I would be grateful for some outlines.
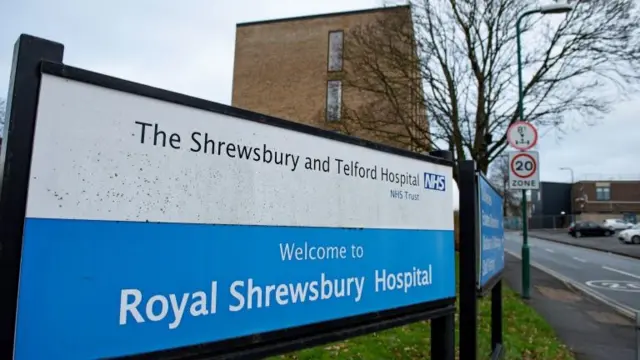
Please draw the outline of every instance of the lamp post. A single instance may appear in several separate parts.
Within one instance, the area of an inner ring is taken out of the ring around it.
[[[557,14],[566,13],[572,10],[573,6],[569,4],[560,4],[556,3],[543,6],[536,9],[529,10],[524,12],[517,18],[516,25],[517,57],[518,83],[518,109],[520,120],[525,121],[523,103],[524,93],[522,75],[521,23],[522,19],[528,16],[538,13],[545,15],[548,14]],[[522,199],[521,203],[522,209],[522,225],[523,239],[521,255],[522,257],[522,297],[526,299],[530,298],[530,249],[528,243],[527,204],[526,195],[526,190],[522,190]]]
[[[570,190],[571,196],[571,201],[572,207],[571,205],[571,210],[573,209],[573,186],[575,182],[574,173],[573,169],[569,167],[561,167],[560,170],[566,170],[570,172],[571,180],[571,192]],[[574,215],[574,211],[571,211],[571,220],[572,223],[575,222]]]
[[[571,184],[573,184],[575,182],[574,177],[574,172],[572,168],[568,167],[562,167],[558,169],[561,170],[566,170],[570,172],[571,180]]]

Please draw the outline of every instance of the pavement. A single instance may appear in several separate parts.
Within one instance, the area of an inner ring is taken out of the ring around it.
[[[584,295],[556,278],[532,266],[531,272],[532,290],[530,299],[525,301],[531,306],[555,329],[557,335],[574,353],[577,360],[635,360],[635,326],[629,319],[619,315],[609,307]],[[508,286],[516,291],[521,292],[521,264],[518,258],[507,253],[505,257],[505,265],[504,280]]]
[[[640,311],[640,260],[595,250],[568,245],[563,243],[548,241],[530,236],[529,240],[531,256],[531,261],[537,263],[569,280],[575,282],[577,287],[592,293],[601,299],[607,300],[615,306],[620,307],[630,313]],[[520,234],[508,231],[505,235],[505,251],[520,256],[522,242]]]
[[[640,245],[626,244],[620,242],[617,238],[617,234],[609,237],[589,237],[575,238],[569,235],[565,229],[560,230],[530,230],[528,234],[531,236],[538,238],[592,249],[609,252],[623,256],[634,257],[632,258],[640,259]]]

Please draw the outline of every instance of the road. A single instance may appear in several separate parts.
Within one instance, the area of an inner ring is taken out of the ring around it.
[[[587,249],[541,239],[529,237],[529,243],[531,247],[531,261],[541,265],[579,283],[587,286],[591,289],[635,311],[640,311],[640,260],[630,258],[601,251]],[[522,238],[518,232],[505,233],[505,250],[518,256],[521,254]]]
[[[640,258],[640,246],[636,245],[624,244],[617,239],[617,235],[606,237],[590,237],[574,238],[567,234],[566,230],[557,231],[545,230],[531,230],[528,235],[542,239],[555,240],[573,245],[583,245],[583,246],[626,255],[633,257]]]

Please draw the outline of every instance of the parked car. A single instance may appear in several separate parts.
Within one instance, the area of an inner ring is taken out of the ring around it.
[[[607,219],[603,221],[603,226],[604,226],[614,231],[617,231],[629,229],[634,225],[621,219]]]
[[[618,237],[619,240],[624,243],[631,244],[640,244],[640,224],[636,224],[630,229],[625,230],[621,231]]]
[[[592,221],[578,221],[571,224],[568,229],[568,233],[572,236],[578,238],[585,236],[611,236],[614,232],[614,230],[604,226]]]

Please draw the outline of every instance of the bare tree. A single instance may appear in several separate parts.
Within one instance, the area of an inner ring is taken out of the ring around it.
[[[491,163],[489,174],[489,179],[494,186],[500,193],[503,197],[503,212],[505,216],[512,215],[517,215],[520,208],[521,192],[510,190],[508,185],[509,175],[509,162],[507,156],[500,156]]]
[[[363,128],[379,137],[392,139],[406,147],[423,151],[439,142],[447,144],[457,160],[473,158],[485,173],[490,163],[506,149],[506,128],[518,119],[517,102],[516,20],[520,14],[537,6],[537,0],[409,0],[413,18],[382,17],[374,23],[354,28],[345,37],[345,59],[350,65],[345,76],[345,85],[372,97],[367,110],[347,111],[344,128]],[[640,17],[638,0],[592,0],[578,3],[574,10],[565,15],[542,16],[535,15],[525,18],[522,23],[525,118],[540,127],[556,126],[569,122],[584,125],[603,117],[622,96],[635,92],[640,81]],[[423,117],[414,114],[424,108],[430,125],[425,127]],[[407,56],[407,48],[417,49],[412,56]],[[402,127],[411,131],[389,131]]]

